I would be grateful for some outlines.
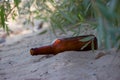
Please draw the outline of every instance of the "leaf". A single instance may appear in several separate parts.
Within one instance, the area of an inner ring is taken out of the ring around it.
[[[39,35],[45,34],[47,31],[48,30],[45,30],[41,32],[40,31]]]
[[[78,41],[86,42],[94,38],[94,36],[89,36],[84,38],[83,38]]]
[[[117,53],[120,49],[120,43],[117,49]]]
[[[14,0],[14,3],[17,7],[18,9],[18,6],[21,1],[22,0]]]
[[[92,39],[92,44],[91,45],[93,53],[94,52],[94,48],[95,50],[94,45],[94,41]]]
[[[69,22],[74,23],[74,21],[66,14],[60,10],[59,9],[59,13],[63,16],[65,17],[63,18],[66,18]]]
[[[7,32],[8,36],[9,34],[9,29],[8,25],[5,25],[6,28],[5,28]]]
[[[5,28],[5,11],[4,6],[1,6],[0,17],[1,15],[1,23],[3,27],[4,30]]]
[[[79,15],[78,15],[81,21],[85,21],[84,20],[83,16],[79,13]]]
[[[83,46],[82,46],[81,50],[82,50],[90,44],[90,41],[88,42]]]
[[[88,3],[84,13],[85,13],[86,15],[89,10],[91,6],[91,3]]]

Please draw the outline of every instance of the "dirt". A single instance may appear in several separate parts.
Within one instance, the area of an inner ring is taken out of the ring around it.
[[[0,48],[0,80],[119,80],[120,78],[120,51],[116,52],[116,49],[112,49],[105,51],[106,50],[101,50],[99,49],[94,52],[92,51],[69,51],[63,52],[53,56],[54,55],[45,55],[31,56],[29,50],[32,48],[50,44],[56,37],[49,31],[45,32],[47,33],[42,34],[29,32],[26,34],[16,35],[16,34],[6,38],[6,42],[4,42]],[[68,37],[70,34],[69,32]],[[61,36],[64,37],[64,35]]]
[[[50,40],[49,33],[45,33],[47,34],[39,35],[38,34],[32,35],[28,35],[27,37],[23,37],[22,39],[10,44],[7,44],[2,47],[0,53],[0,80],[116,80],[120,79],[120,75],[119,77],[120,71],[120,54],[114,49],[112,49],[108,51],[101,50],[97,50],[93,53],[92,51],[79,52],[73,51],[69,51],[63,52],[59,54],[54,56],[52,54],[51,56],[45,55],[31,56],[29,52],[30,48],[34,47],[38,47],[44,45],[50,44],[51,41]],[[104,55],[97,58],[96,57],[99,53],[103,53],[104,51]]]

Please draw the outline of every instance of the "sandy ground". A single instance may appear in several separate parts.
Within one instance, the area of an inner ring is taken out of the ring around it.
[[[16,35],[15,37],[8,37],[5,43],[0,46],[0,80],[119,80],[120,78],[120,51],[116,52],[116,49],[112,49],[107,51],[102,50],[98,50],[94,52],[90,51],[80,52],[73,51],[69,51],[63,52],[54,56],[52,55],[47,55],[31,56],[29,52],[30,48],[37,47],[44,45],[50,44],[50,43],[55,37],[49,33],[49,30],[47,33],[40,35],[35,33],[35,34],[31,33],[27,34],[20,35]],[[100,57],[97,56],[100,54],[104,54],[104,56]]]

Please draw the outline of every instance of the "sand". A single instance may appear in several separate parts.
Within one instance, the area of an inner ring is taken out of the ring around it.
[[[52,36],[48,30],[47,33],[40,35],[37,33],[33,33],[28,31],[28,33],[26,34],[16,35],[11,37],[7,37],[5,42],[1,45],[0,50],[0,80],[119,80],[120,78],[120,51],[116,52],[116,49],[111,49],[106,51],[104,50],[96,50],[95,52],[91,51],[68,51],[60,53],[56,55],[45,55],[31,56],[29,52],[30,49],[36,47],[38,47],[44,45],[50,44],[55,38],[53,35]],[[102,54],[102,56],[100,58],[98,54]]]

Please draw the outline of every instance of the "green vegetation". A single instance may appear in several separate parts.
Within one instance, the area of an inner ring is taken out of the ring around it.
[[[19,16],[15,13],[18,13],[20,17],[20,15],[29,15],[29,17],[27,18],[25,23],[30,22],[32,22],[32,19],[42,19],[51,23],[51,27],[54,33],[56,29],[60,29],[63,33],[67,33],[68,30],[70,30],[74,31],[74,34],[78,34],[79,33],[79,29],[83,27],[81,25],[86,23],[90,25],[92,29],[96,29],[97,31],[97,36],[99,41],[99,45],[102,46],[103,46],[107,49],[109,49],[113,47],[117,47],[119,50],[120,46],[120,9],[119,9],[120,7],[119,2],[120,4],[120,0],[31,0],[25,1],[22,7],[19,6],[20,0],[14,0],[14,3],[12,8],[9,0],[3,0],[3,2],[0,2],[0,25],[4,30],[9,31],[9,29],[7,26],[6,22],[8,18],[8,15],[11,15],[12,18],[15,19],[15,16]],[[75,32],[74,27],[78,28],[78,31],[76,31]],[[34,9],[32,10],[30,9],[34,7]],[[66,29],[67,27],[67,31]],[[103,44],[105,45],[102,45]]]
[[[9,18],[15,19],[15,16],[17,16],[17,11],[15,11],[15,8],[18,8],[18,6],[21,1],[19,0],[14,0],[14,3],[13,3],[9,0],[1,0],[0,3],[0,27],[2,27],[6,32],[7,30],[7,34],[9,31],[9,27],[7,25],[7,23],[6,23]]]

